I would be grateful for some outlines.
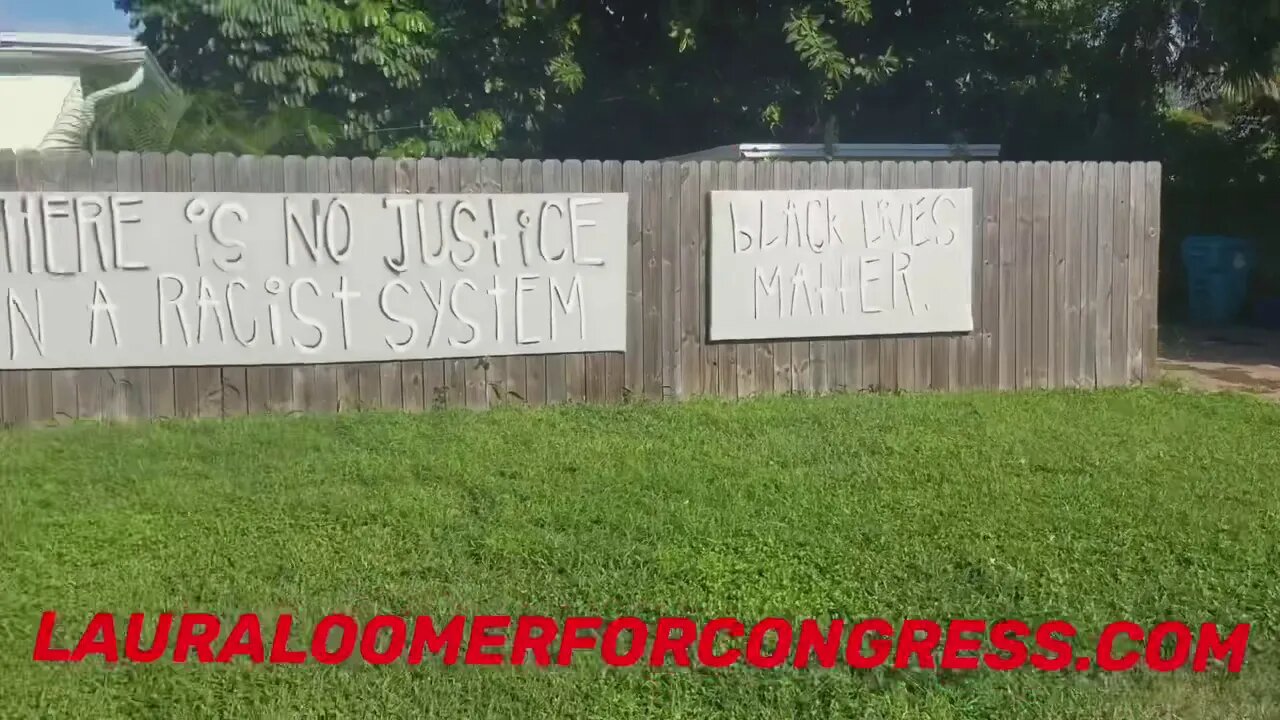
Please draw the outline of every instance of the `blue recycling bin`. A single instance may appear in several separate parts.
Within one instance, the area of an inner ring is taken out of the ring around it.
[[[1247,295],[1249,274],[1254,265],[1255,253],[1251,242],[1244,239],[1221,236],[1191,236],[1184,240],[1182,248],[1183,262],[1187,272],[1190,322],[1200,325],[1225,325],[1234,322],[1240,315],[1244,307]]]

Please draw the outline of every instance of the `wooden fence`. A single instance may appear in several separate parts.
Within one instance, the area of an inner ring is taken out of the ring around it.
[[[627,352],[324,365],[0,372],[0,421],[7,425],[91,418],[227,417],[253,413],[330,412],[364,409],[421,410],[438,406],[483,408],[502,403],[620,402],[627,398],[748,397],[763,394],[887,390],[1001,389],[1117,386],[1151,379],[1156,355],[1156,312],[1161,173],[1159,163],[861,162],[614,162],[555,160],[392,159],[112,153],[48,156],[0,151],[0,190],[80,190],[301,192],[628,192]],[[971,187],[974,191],[973,332],[968,334],[732,343],[706,342],[708,191],[722,189],[928,188]]]

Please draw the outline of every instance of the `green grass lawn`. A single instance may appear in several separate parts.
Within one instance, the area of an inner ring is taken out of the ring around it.
[[[846,397],[628,407],[240,420],[0,432],[0,714],[15,717],[563,717],[1060,718],[1265,718],[1280,713],[1280,407],[1243,397],[1197,395],[1155,389],[1092,393]],[[500,614],[781,617],[1063,619],[1094,632],[1114,620],[1254,623],[1249,655],[1242,674],[974,672],[808,670],[606,669],[587,652],[566,669],[405,666],[322,666],[34,664],[31,655],[39,615],[56,608],[77,634],[93,612],[294,612],[306,623],[329,613]]]

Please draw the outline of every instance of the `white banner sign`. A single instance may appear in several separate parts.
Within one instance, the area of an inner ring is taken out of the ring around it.
[[[918,190],[752,191],[714,191],[711,198],[710,301],[710,340],[732,340],[964,332],[972,331],[972,191],[968,189],[922,189]]]
[[[625,350],[626,194],[434,195],[0,192],[0,369],[326,363]]]

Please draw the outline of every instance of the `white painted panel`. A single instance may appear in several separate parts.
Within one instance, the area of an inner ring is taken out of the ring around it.
[[[626,194],[447,195],[156,193],[0,193],[0,369],[320,363],[625,350]]]
[[[710,340],[734,340],[966,332],[972,331],[972,190],[962,189],[791,191],[716,191],[711,193],[710,302]]]
[[[55,124],[65,101],[79,79],[79,75],[35,74],[2,74],[0,78],[0,107],[5,108],[0,114],[0,149],[10,149],[19,150],[36,148]]]

